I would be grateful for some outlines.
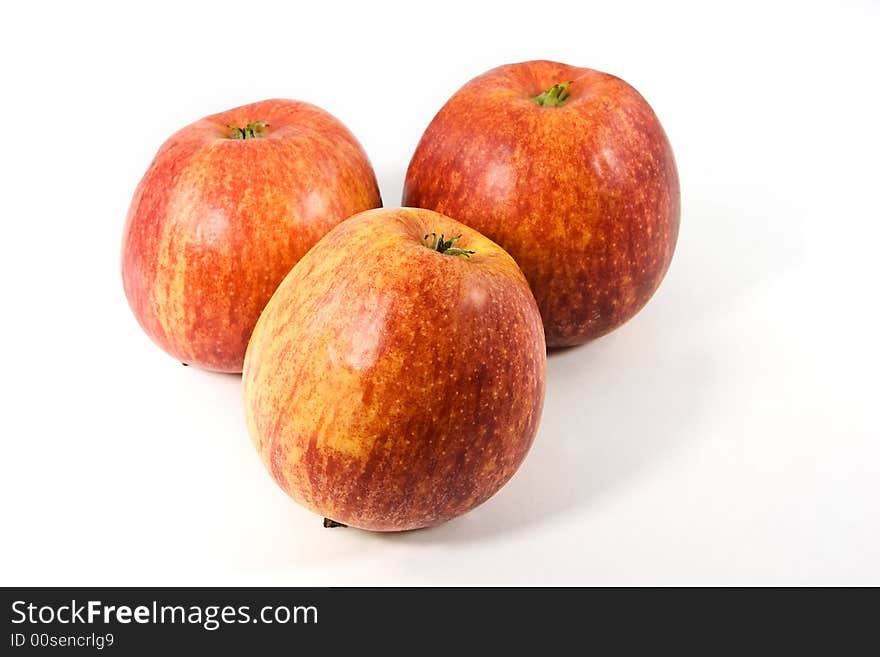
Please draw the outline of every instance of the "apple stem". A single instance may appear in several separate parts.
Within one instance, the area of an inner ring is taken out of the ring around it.
[[[348,526],[344,524],[325,517],[323,521],[323,527],[325,528],[346,527]]]
[[[238,126],[228,125],[229,131],[228,137],[232,139],[249,139],[263,137],[263,130],[269,127],[269,124],[259,121],[253,121],[246,124],[243,128]]]
[[[454,246],[455,242],[461,238],[460,234],[445,241],[445,235],[441,233],[439,239],[435,232],[424,235],[424,239],[429,241],[425,246],[440,253],[447,255],[469,257],[476,251],[462,249]]]
[[[571,82],[555,84],[544,92],[531,99],[539,105],[551,107],[561,105],[570,95],[567,89]]]

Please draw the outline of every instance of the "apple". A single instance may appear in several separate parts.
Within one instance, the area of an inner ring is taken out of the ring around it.
[[[450,218],[426,209],[378,209],[359,214],[332,229],[291,271],[274,294],[257,323],[246,356],[243,375],[247,424],[255,447],[274,480],[297,502],[335,522],[377,531],[409,530],[439,524],[474,508],[498,491],[520,466],[535,436],[544,400],[546,355],[541,317],[523,274],[510,256],[488,238]]]
[[[122,247],[122,278],[127,299],[139,323],[156,344],[181,362],[223,372],[240,372],[247,344],[257,318],[279,283],[302,256],[333,226],[355,213],[382,205],[374,172],[360,144],[342,123],[326,112],[308,103],[290,100],[267,100],[208,116],[178,131],[162,145],[136,190],[127,216]]]
[[[680,197],[678,176],[672,150],[659,120],[643,97],[623,80],[601,72],[548,61],[534,61],[498,67],[470,81],[450,98],[427,128],[413,156],[406,177],[402,204],[437,210],[477,229],[509,252],[525,273],[541,311],[549,347],[575,346],[610,332],[636,314],[656,291],[671,261],[679,228]]]

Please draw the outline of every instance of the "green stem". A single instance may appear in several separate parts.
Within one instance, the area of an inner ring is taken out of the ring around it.
[[[571,83],[570,81],[563,83],[555,84],[544,92],[532,98],[532,100],[541,106],[551,107],[561,105],[570,95],[567,89]]]
[[[264,137],[263,131],[270,126],[262,121],[253,121],[248,123],[243,127],[228,125],[229,131],[228,137],[232,139],[250,139]]]
[[[425,234],[424,239],[429,241],[425,246],[442,254],[454,256],[460,256],[469,257],[476,251],[462,249],[454,246],[455,242],[461,238],[461,235],[455,236],[446,241],[444,233],[438,237],[436,233]]]

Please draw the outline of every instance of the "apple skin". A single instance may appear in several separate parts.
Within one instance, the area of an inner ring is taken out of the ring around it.
[[[374,172],[360,144],[344,125],[324,110],[303,102],[288,100],[267,100],[209,116],[178,131],[164,143],[135,191],[127,217],[122,245],[122,278],[127,299],[139,323],[156,344],[179,361],[222,372],[241,372],[247,343],[257,318],[278,284],[302,256],[333,226],[355,213],[382,205]],[[261,138],[231,139],[229,126],[245,126],[255,120],[268,124]]]
[[[350,526],[379,531],[409,530],[439,524],[474,508],[498,491],[519,467],[533,441],[543,405],[546,369],[546,350],[539,311],[525,279],[514,260],[497,245],[470,228],[432,211],[405,208],[374,210],[357,215],[331,230],[293,269],[278,288],[257,323],[247,353],[243,376],[247,424],[255,447],[271,476],[294,500],[317,513]],[[456,246],[476,252],[468,258],[425,248],[425,234],[462,235]]]
[[[624,81],[601,72],[548,61],[534,61],[502,66],[475,78],[454,94],[431,122],[416,149],[407,172],[402,204],[437,210],[477,229],[509,252],[524,271],[541,310],[548,347],[579,345],[612,331],[636,314],[655,292],[669,266],[678,235],[680,208],[679,180],[670,144],[655,114],[639,93]],[[532,99],[557,84],[568,83],[569,97],[557,106],[541,106]]]

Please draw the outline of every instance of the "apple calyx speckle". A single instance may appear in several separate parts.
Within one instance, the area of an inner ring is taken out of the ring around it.
[[[462,249],[454,246],[454,243],[462,237],[459,235],[445,240],[445,235],[441,233],[439,237],[433,232],[425,235],[423,239],[428,241],[425,246],[442,254],[454,256],[463,256],[468,258],[476,251]]]
[[[550,107],[561,105],[570,95],[567,89],[571,83],[571,81],[563,83],[559,83],[554,85],[542,93],[532,98],[532,100],[541,106]]]
[[[263,131],[270,125],[260,121],[253,121],[248,123],[243,127],[228,125],[229,131],[230,131],[228,137],[231,139],[250,139],[264,137]]]

